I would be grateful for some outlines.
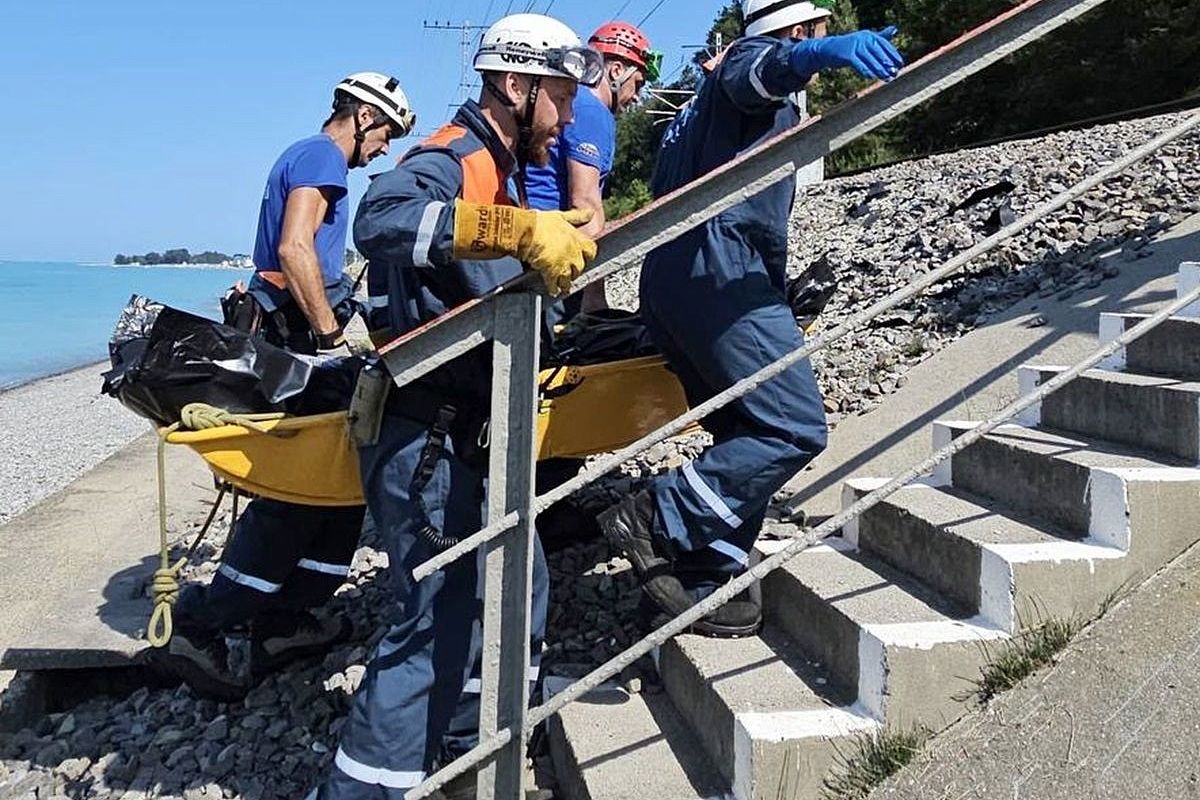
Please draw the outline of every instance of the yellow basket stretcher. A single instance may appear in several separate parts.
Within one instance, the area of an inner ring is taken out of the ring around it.
[[[260,422],[258,431],[234,424],[203,430],[163,431],[166,443],[185,445],[196,451],[218,477],[251,494],[287,502],[319,506],[349,506],[363,503],[357,453],[351,439],[347,412],[340,412]],[[575,458],[622,448],[687,411],[683,388],[660,356],[652,356],[588,366],[554,368],[541,371],[536,435],[538,459]]]

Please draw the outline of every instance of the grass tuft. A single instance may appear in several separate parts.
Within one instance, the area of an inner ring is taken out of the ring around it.
[[[913,333],[903,347],[902,350],[903,355],[909,358],[917,358],[928,350],[926,338],[918,333]]]
[[[1050,619],[1024,631],[1014,637],[982,671],[982,676],[976,683],[976,695],[981,703],[986,703],[1002,692],[1012,688],[1024,679],[1042,667],[1051,663],[1056,655],[1064,649],[1083,626],[1078,620],[1062,620]]]
[[[824,780],[823,800],[860,800],[867,797],[873,788],[911,762],[929,738],[929,731],[919,728],[907,731],[884,731],[860,737],[856,743],[854,752],[847,754],[839,751],[835,767],[830,775]]]

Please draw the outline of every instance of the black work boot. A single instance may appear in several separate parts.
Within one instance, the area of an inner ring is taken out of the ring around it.
[[[229,651],[223,636],[195,631],[176,630],[167,646],[150,652],[150,663],[182,680],[199,696],[223,702],[236,702],[244,698],[249,688],[248,682],[230,668]]]
[[[278,670],[298,659],[309,656],[323,654],[331,647],[348,639],[353,631],[351,623],[343,617],[333,618],[319,617],[308,611],[295,611],[284,614],[278,613],[256,619],[251,628],[251,641],[250,660],[253,676],[259,678]]]
[[[747,593],[743,592],[724,605],[692,624],[686,632],[713,638],[741,638],[755,635],[761,630],[762,622],[761,608],[748,597]],[[658,628],[670,621],[669,617],[657,608],[656,604],[644,602],[639,607],[640,615],[649,632]]]
[[[678,616],[693,604],[693,600],[673,571],[670,542],[660,535],[655,535],[654,523],[656,510],[653,498],[648,491],[641,491],[602,513],[598,519],[601,530],[610,545],[624,554],[630,561],[646,594],[660,610],[671,617]]]

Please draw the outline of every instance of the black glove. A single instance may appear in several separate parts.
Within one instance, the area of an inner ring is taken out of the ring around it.
[[[318,355],[339,355],[348,353],[348,348],[342,327],[339,327],[328,333],[314,333],[317,351]]]

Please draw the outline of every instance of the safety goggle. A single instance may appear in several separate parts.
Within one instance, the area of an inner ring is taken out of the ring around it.
[[[544,51],[544,59],[548,68],[564,73],[583,85],[593,87],[599,84],[604,75],[604,60],[602,55],[589,47],[574,47],[572,48],[556,48]]]
[[[504,61],[517,66],[530,63],[543,63],[547,68],[586,86],[594,87],[602,80],[604,72],[604,60],[601,54],[589,47],[567,47],[544,49],[535,49],[515,43],[480,47],[480,53],[493,54],[498,56]]]

